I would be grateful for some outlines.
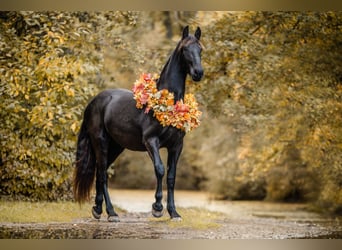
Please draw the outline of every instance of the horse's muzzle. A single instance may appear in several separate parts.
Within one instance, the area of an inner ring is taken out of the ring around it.
[[[193,81],[200,81],[202,78],[204,73],[203,69],[196,69],[198,70],[193,70],[193,73],[191,74]]]

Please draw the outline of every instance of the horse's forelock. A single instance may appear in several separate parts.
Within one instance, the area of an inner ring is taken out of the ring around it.
[[[189,35],[187,38],[180,41],[178,46],[177,47],[177,51],[179,51],[184,47],[188,46],[193,43],[197,43],[203,50],[204,48],[204,47],[202,43],[194,36],[193,35]]]

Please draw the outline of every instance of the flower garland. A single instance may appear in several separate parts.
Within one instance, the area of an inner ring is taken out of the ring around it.
[[[139,79],[135,83],[133,87],[134,98],[136,101],[136,108],[142,109],[145,105],[145,112],[146,114],[152,109],[156,118],[162,126],[173,126],[186,132],[188,132],[200,125],[200,117],[202,112],[198,110],[198,104],[193,94],[186,94],[184,98],[184,102],[181,100],[174,103],[174,94],[165,89],[158,91],[156,87],[156,83],[157,75],[152,76],[151,74],[142,74]]]

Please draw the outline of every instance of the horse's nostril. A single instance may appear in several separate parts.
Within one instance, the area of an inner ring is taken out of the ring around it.
[[[195,81],[200,81],[203,75],[203,70],[198,70],[194,71],[194,74],[192,75],[192,79]]]
[[[203,70],[202,69],[200,70],[196,70],[195,72],[195,76],[197,79],[201,79],[203,75]]]

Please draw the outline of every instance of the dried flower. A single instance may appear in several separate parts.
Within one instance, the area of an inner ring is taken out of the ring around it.
[[[150,74],[142,74],[139,79],[135,83],[133,87],[134,98],[136,101],[136,107],[140,109],[145,108],[145,113],[149,113],[152,108],[155,119],[156,118],[162,126],[173,126],[186,132],[188,132],[200,125],[200,117],[202,112],[198,110],[198,104],[193,94],[186,94],[184,100],[177,101],[174,105],[174,95],[166,89],[158,91],[156,87],[156,83],[157,75],[153,76]]]

